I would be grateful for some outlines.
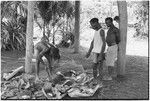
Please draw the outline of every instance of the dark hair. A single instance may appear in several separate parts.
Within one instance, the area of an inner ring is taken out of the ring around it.
[[[105,21],[110,20],[112,23],[113,21],[114,20],[110,17],[107,17],[105,20]]]
[[[119,20],[119,16],[115,16],[114,19],[115,20]]]
[[[99,22],[98,18],[93,18],[90,20],[90,24],[92,21],[92,23]]]

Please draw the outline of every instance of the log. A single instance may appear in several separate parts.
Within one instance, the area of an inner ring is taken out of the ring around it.
[[[12,70],[13,72],[8,74],[4,74],[3,77],[5,80],[8,80],[15,76],[18,72],[23,71],[24,67],[22,66],[14,70]],[[4,75],[5,75],[5,76],[4,77]]]

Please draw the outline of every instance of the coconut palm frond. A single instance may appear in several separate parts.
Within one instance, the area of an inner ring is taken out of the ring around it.
[[[43,20],[47,23],[52,19],[52,13],[51,6],[51,2],[49,1],[39,1],[37,4],[37,6],[39,10],[39,12]]]
[[[25,39],[25,35],[24,33],[26,32],[27,16],[27,6],[28,5],[24,4],[28,2],[16,1],[2,1],[1,4],[1,15],[2,15],[1,19],[2,25],[1,23],[2,31],[1,30],[2,44],[3,42],[2,48],[7,49],[5,48],[14,49],[19,49],[19,47],[24,47]],[[6,19],[3,19],[4,18]]]

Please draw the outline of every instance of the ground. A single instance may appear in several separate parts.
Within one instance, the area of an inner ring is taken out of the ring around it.
[[[118,81],[116,80],[104,82],[104,87],[101,91],[98,96],[98,99],[148,99],[149,97],[149,92],[148,94],[149,86],[148,88],[149,83],[148,70],[148,41],[142,40],[136,40],[132,38],[128,38],[127,43],[127,51],[126,66],[126,70],[125,79],[121,81]],[[18,61],[18,59],[23,57],[25,56],[25,52],[24,51],[18,52],[20,51],[2,51],[2,60],[6,61],[1,63],[1,74],[2,74],[25,64],[24,61]],[[81,46],[81,52],[78,54],[72,54],[73,51],[70,49],[61,49],[61,56],[62,56],[61,60],[75,59],[73,60],[75,60],[77,64],[82,64],[85,70],[89,72],[90,74],[92,71],[91,65],[92,63],[91,57],[90,59],[85,59],[85,54],[87,50],[87,47],[85,47]],[[41,72],[40,71],[40,76],[43,77],[47,76],[43,68]],[[131,37],[131,35],[128,35],[128,37]],[[94,98],[97,99],[97,97]]]

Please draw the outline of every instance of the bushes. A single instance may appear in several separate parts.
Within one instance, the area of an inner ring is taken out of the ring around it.
[[[26,26],[17,21],[18,22],[13,21],[9,21],[9,20],[5,22],[2,22],[1,27],[2,28],[1,33],[1,37],[2,49],[9,50],[16,50],[14,49],[20,50],[25,49],[25,40],[26,42],[25,34]]]
[[[25,36],[27,21],[27,10],[25,6],[26,6],[26,4],[22,2],[18,1],[2,1],[1,4],[1,30],[2,28],[1,33],[1,39],[2,47],[0,48],[7,50],[16,50],[14,49],[20,50],[25,49]]]

